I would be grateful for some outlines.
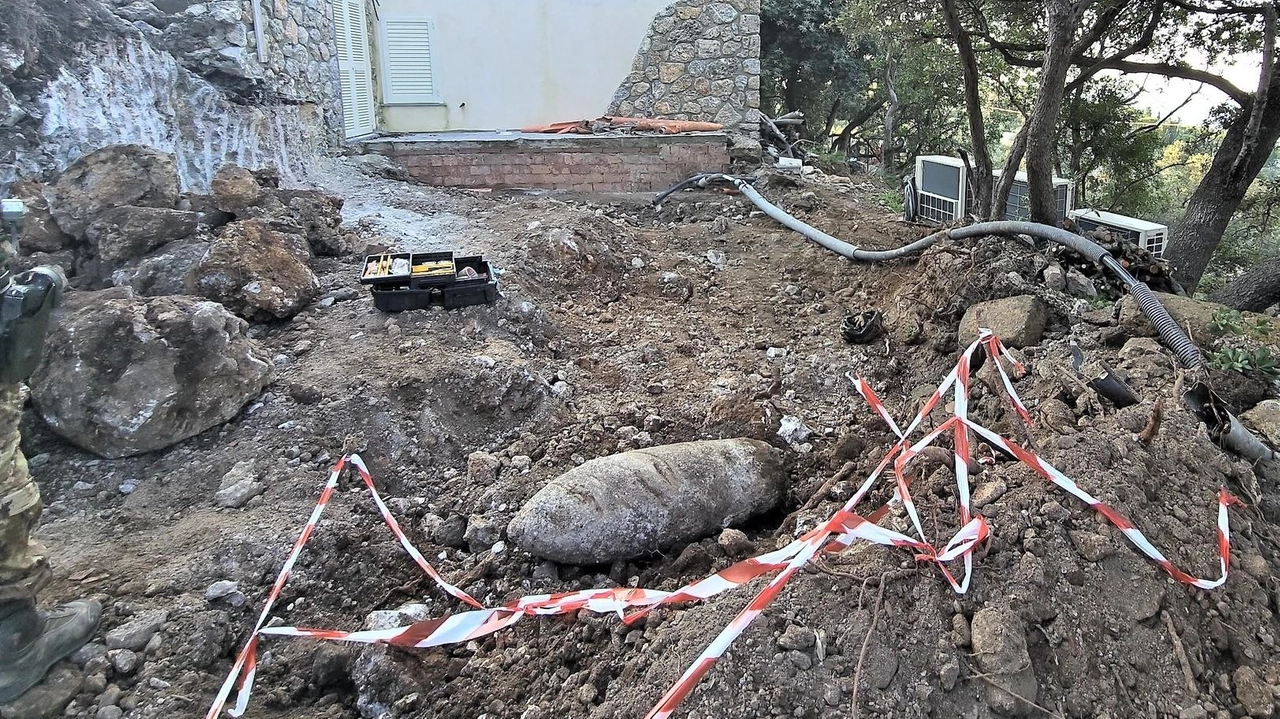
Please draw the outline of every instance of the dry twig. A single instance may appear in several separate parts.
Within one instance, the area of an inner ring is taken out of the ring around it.
[[[1145,445],[1150,444],[1155,438],[1159,431],[1163,413],[1163,398],[1157,398],[1147,423],[1143,430],[1139,433],[1138,438],[1141,443]]]
[[[1180,665],[1191,697],[1197,697],[1198,693],[1193,674],[1183,645],[1177,633],[1171,616],[1167,610],[1162,610],[1161,615],[1171,639],[1175,653]]]
[[[862,643],[856,668],[853,683],[851,703],[851,716],[855,719],[860,715],[857,701],[861,675],[864,663],[869,647],[870,639],[876,628],[887,579],[892,572],[885,572],[880,577],[879,587],[870,624]]]

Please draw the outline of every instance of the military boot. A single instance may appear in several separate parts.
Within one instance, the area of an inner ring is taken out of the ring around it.
[[[101,614],[101,604],[92,600],[71,602],[46,613],[37,611],[33,599],[0,601],[0,703],[12,702],[42,680],[52,665],[84,646],[95,634]]]

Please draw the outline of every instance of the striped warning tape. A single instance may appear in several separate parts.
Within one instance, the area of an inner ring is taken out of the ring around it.
[[[424,648],[469,642],[509,627],[528,615],[564,615],[584,611],[615,614],[631,623],[657,606],[710,599],[768,574],[777,573],[684,672],[646,716],[650,719],[668,718],[741,633],[747,629],[798,572],[819,553],[841,552],[858,540],[912,550],[918,561],[933,562],[957,594],[968,591],[975,549],[991,534],[988,522],[971,511],[968,476],[971,459],[970,431],[1011,455],[1106,517],[1140,550],[1180,582],[1211,590],[1226,581],[1229,559],[1229,528],[1227,506],[1239,502],[1224,489],[1219,492],[1218,543],[1221,577],[1214,580],[1198,579],[1172,565],[1129,520],[1091,495],[1044,460],[968,418],[970,375],[975,353],[983,348],[995,366],[1013,407],[1028,424],[1032,420],[1001,361],[1021,372],[1023,367],[988,330],[982,330],[977,338],[903,431],[865,379],[850,377],[855,387],[898,439],[848,501],[825,521],[780,549],[735,563],[724,570],[671,592],[634,588],[607,588],[520,597],[500,607],[486,608],[472,596],[447,582],[411,543],[380,496],[364,462],[355,454],[338,461],[318,502],[270,592],[248,642],[237,657],[206,718],[218,717],[238,679],[241,687],[231,714],[238,717],[245,711],[255,675],[257,644],[263,635]],[[266,627],[270,612],[347,465],[356,469],[387,526],[418,566],[444,591],[474,609],[401,627],[356,632],[298,627]],[[928,541],[910,492],[909,463],[947,432],[952,433],[960,528],[940,550]],[[894,493],[891,502],[865,517],[853,511],[887,471],[894,479]],[[951,417],[915,442],[908,440],[951,390],[953,401]],[[902,504],[918,537],[912,537],[878,525],[892,505]],[[964,573],[958,581],[946,565],[963,559]]]

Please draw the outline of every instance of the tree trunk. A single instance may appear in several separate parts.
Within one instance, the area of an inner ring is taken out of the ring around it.
[[[1074,30],[1073,14],[1068,0],[1046,0],[1045,6],[1048,35],[1044,62],[1039,76],[1039,90],[1026,125],[1026,156],[1031,221],[1052,225],[1057,225],[1057,211],[1052,182],[1056,147],[1056,131],[1065,92],[1066,78],[1072,61],[1071,47]]]
[[[1254,267],[1211,296],[1212,300],[1241,311],[1261,312],[1280,300],[1280,258],[1273,258]]]
[[[1273,66],[1266,104],[1255,119],[1253,102],[1240,110],[1228,125],[1224,138],[1214,155],[1208,170],[1189,200],[1183,217],[1171,230],[1165,255],[1173,265],[1173,276],[1189,293],[1197,286],[1232,217],[1252,183],[1265,165],[1280,135],[1280,69]],[[1256,134],[1249,138],[1251,126],[1257,128]]]
[[[970,135],[973,162],[974,196],[977,207],[970,211],[980,217],[991,216],[993,182],[991,157],[987,145],[984,115],[980,95],[980,76],[975,53],[970,36],[961,23],[956,7],[956,0],[943,0],[943,7],[949,30],[956,44],[961,62],[964,84],[964,92]]]
[[[989,219],[996,221],[1004,219],[1010,193],[1027,146],[1027,123],[1024,123],[1014,140],[1002,172],[999,183],[995,187]]]
[[[897,112],[899,105],[899,100],[894,85],[894,62],[891,54],[887,54],[885,72],[886,87],[889,99],[885,114],[881,152],[881,171],[886,175],[891,172],[894,165],[894,151],[893,147]]]

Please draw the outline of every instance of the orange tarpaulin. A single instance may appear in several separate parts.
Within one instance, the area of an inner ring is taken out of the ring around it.
[[[596,120],[585,120],[562,122],[522,128],[520,132],[533,133],[572,134],[593,134],[601,129],[627,128],[638,131],[666,134],[675,134],[689,132],[713,132],[723,130],[723,125],[717,123],[643,118],[616,117],[605,116]]]

